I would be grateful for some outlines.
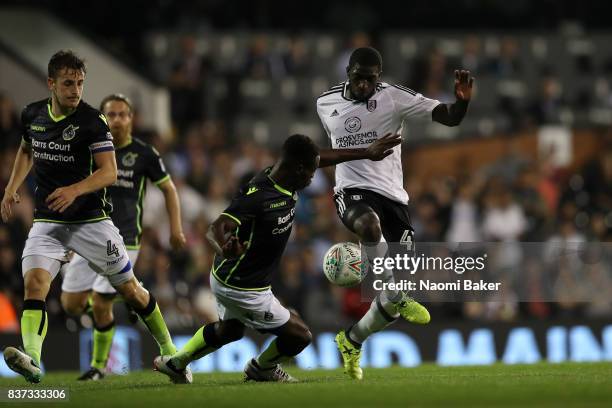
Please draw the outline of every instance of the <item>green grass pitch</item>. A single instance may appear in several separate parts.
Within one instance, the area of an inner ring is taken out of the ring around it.
[[[612,363],[586,363],[542,364],[533,365],[499,365],[479,367],[441,367],[427,364],[414,368],[365,369],[365,379],[360,382],[350,380],[340,370],[328,371],[301,371],[291,367],[287,370],[302,381],[296,384],[243,383],[241,373],[196,374],[192,385],[172,385],[161,374],[145,371],[123,376],[110,376],[99,382],[76,382],[77,372],[49,373],[36,388],[60,387],[69,389],[70,402],[18,404],[14,406],[74,406],[90,408],[115,406],[138,407],[267,407],[335,407],[355,407],[468,406],[533,406],[568,407],[612,406]],[[0,387],[5,393],[7,388],[25,388],[29,386],[20,378],[0,378]]]

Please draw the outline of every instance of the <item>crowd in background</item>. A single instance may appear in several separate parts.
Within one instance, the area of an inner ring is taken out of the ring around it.
[[[460,68],[469,70],[477,78],[474,102],[464,123],[457,129],[416,126],[411,139],[487,136],[500,133],[513,134],[546,125],[560,125],[574,128],[605,127],[612,125],[612,55],[607,49],[610,38],[603,34],[592,37],[575,27],[557,35],[546,35],[490,32],[482,35],[461,33],[438,36],[428,33],[391,34],[374,37],[363,31],[357,31],[349,35],[254,33],[207,33],[154,32],[150,34],[145,44],[147,62],[151,75],[170,89],[172,104],[172,117],[177,126],[177,137],[183,137],[190,127],[211,119],[220,119],[228,128],[229,138],[238,139],[244,131],[251,133],[255,121],[273,129],[279,124],[285,128],[316,125],[316,113],[312,99],[332,85],[346,79],[346,66],[351,50],[363,46],[376,46],[383,54],[383,80],[408,86],[429,97],[446,102],[453,102],[453,71]]]
[[[405,171],[405,186],[411,197],[411,214],[417,242],[476,242],[481,241],[528,242],[612,242],[612,144],[604,147],[575,173],[557,167],[545,158],[535,162],[513,152],[494,164],[469,173],[458,163],[452,177],[422,180]],[[136,274],[156,297],[171,328],[189,327],[214,318],[215,305],[209,289],[208,279],[213,253],[205,238],[208,226],[225,208],[238,186],[259,170],[273,162],[276,152],[247,138],[231,143],[222,121],[204,121],[200,126],[190,126],[180,138],[169,141],[152,132],[136,128],[134,134],[155,145],[161,153],[177,187],[181,201],[187,248],[184,252],[174,253],[169,249],[167,224],[163,196],[154,186],[149,186],[145,202],[143,240],[139,259],[135,267]],[[333,168],[318,171],[311,186],[300,194],[292,236],[273,284],[275,293],[284,303],[300,312],[313,327],[338,326],[359,318],[369,305],[361,300],[360,288],[344,289],[330,285],[322,275],[321,262],[324,253],[333,243],[356,239],[338,220],[332,198]],[[554,316],[610,316],[610,297],[595,296],[612,290],[610,267],[592,273],[593,303],[571,301],[521,303],[518,298],[509,295],[492,303],[443,303],[430,305],[437,320],[458,318],[497,320],[512,320],[520,317],[543,318]],[[21,202],[16,206],[13,221],[0,225],[0,308],[3,312],[4,330],[16,330],[23,291],[20,256],[32,219],[32,182],[30,178],[21,190]],[[0,186],[6,186],[20,139],[18,111],[8,95],[0,95]],[[60,285],[56,282],[47,301],[51,324],[64,324],[66,318],[59,305]],[[573,272],[569,267],[559,274],[553,291],[560,291],[556,298],[562,299],[562,291],[577,288],[585,282],[571,282]]]
[[[204,236],[210,223],[225,209],[238,187],[258,171],[274,162],[277,146],[293,129],[309,135],[324,147],[326,138],[315,112],[315,96],[346,78],[345,70],[351,49],[372,44],[383,52],[383,80],[401,83],[431,98],[453,102],[453,69],[468,69],[476,78],[475,96],[463,125],[452,129],[418,123],[408,126],[406,144],[424,140],[495,136],[508,138],[549,125],[572,129],[587,128],[602,133],[601,149],[578,167],[559,167],[550,156],[534,160],[513,150],[495,163],[469,172],[458,160],[449,176],[425,179],[413,175],[405,160],[404,178],[417,242],[539,242],[553,249],[567,243],[612,242],[612,137],[612,55],[607,37],[590,36],[582,27],[609,27],[605,5],[564,1],[478,3],[468,0],[414,3],[409,14],[386,12],[397,6],[386,1],[376,5],[361,1],[286,3],[268,1],[108,2],[91,4],[90,18],[84,19],[70,1],[31,1],[8,2],[46,8],[83,32],[103,40],[105,49],[169,91],[173,131],[167,135],[142,127],[136,111],[134,135],[158,148],[179,192],[187,247],[183,253],[170,251],[167,216],[162,194],[149,184],[144,206],[144,234],[135,273],[154,294],[171,329],[190,328],[215,318],[215,304],[208,284],[213,252]],[[321,268],[323,254],[333,243],[357,240],[339,221],[333,201],[334,170],[318,170],[311,186],[300,194],[292,235],[272,287],[281,302],[298,311],[313,328],[341,327],[360,318],[368,307],[359,288],[343,289],[327,283]],[[526,279],[486,302],[429,302],[435,321],[459,319],[505,321],[522,318],[577,317],[612,316],[612,270],[609,258],[582,271],[552,255],[553,270],[544,262],[530,262],[528,257],[514,256],[507,266]],[[0,331],[17,331],[23,296],[21,254],[32,220],[34,187],[31,176],[20,191],[22,201],[15,206],[13,221],[0,224]],[[0,188],[6,186],[21,137],[18,108],[0,89]],[[59,303],[60,282],[53,283],[47,305],[51,325],[74,330],[92,320],[67,318]],[[488,25],[545,31],[492,31],[485,35],[469,34]],[[539,301],[523,302],[518,287],[531,291]],[[124,310],[118,304],[116,312],[121,320]],[[445,31],[459,29],[457,36]],[[405,157],[411,146],[404,146]]]

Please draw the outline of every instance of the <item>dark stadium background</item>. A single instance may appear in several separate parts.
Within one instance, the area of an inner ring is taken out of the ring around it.
[[[405,183],[410,196],[417,241],[487,240],[611,242],[612,232],[612,31],[608,1],[473,1],[375,2],[179,1],[110,1],[86,3],[59,1],[4,1],[0,14],[12,7],[46,13],[100,46],[106,56],[169,95],[169,127],[162,129],[143,119],[133,133],[158,147],[183,199],[188,250],[179,254],[169,252],[160,196],[151,186],[145,206],[145,237],[135,272],[157,297],[172,333],[189,334],[214,314],[214,303],[207,285],[212,253],[203,236],[210,222],[224,209],[240,181],[273,161],[277,147],[290,132],[303,131],[324,146],[325,138],[314,108],[317,93],[340,81],[349,50],[356,45],[372,44],[383,52],[385,77],[445,102],[452,98],[452,71],[459,67],[471,70],[477,81],[476,94],[463,125],[450,130],[422,122],[409,127],[404,146]],[[609,264],[592,293],[592,302],[520,302],[511,296],[491,303],[431,303],[433,325],[417,328],[399,323],[393,327],[395,337],[381,337],[379,350],[366,355],[372,365],[395,361],[408,365],[428,360],[449,364],[579,360],[612,360],[612,272]],[[337,220],[332,200],[333,170],[320,171],[312,186],[301,195],[293,237],[274,283],[275,294],[287,305],[298,310],[319,336],[314,344],[317,358],[303,363],[337,367],[338,355],[326,354],[328,334],[359,318],[369,305],[359,302],[360,292],[333,287],[324,280],[319,263],[324,252],[332,243],[354,239]],[[23,199],[17,218],[0,226],[0,345],[17,344],[23,291],[19,258],[32,220],[31,181],[21,191]],[[47,368],[74,369],[87,363],[89,318],[66,318],[59,305],[59,282],[55,283],[48,300],[50,324],[43,356]],[[19,141],[20,84],[15,92],[0,88],[0,186],[6,185]],[[134,332],[121,305],[116,306],[117,320],[127,327],[113,350],[113,371],[147,366],[154,353],[148,337]],[[46,74],[23,54],[17,37],[10,42],[0,40],[0,56],[43,81]],[[203,369],[235,369],[262,338],[255,335],[255,343],[230,350]],[[540,147],[542,130],[551,130],[568,156]],[[497,222],[501,213],[525,220],[525,227],[512,232]],[[148,116],[137,89],[115,89],[109,83],[109,92],[122,91],[133,97],[142,117]],[[64,47],[52,38],[39,38],[48,50]],[[95,105],[100,101],[88,99],[88,90],[97,78],[88,76],[83,99]],[[0,71],[4,84],[12,79]],[[2,361],[0,375],[8,374]]]

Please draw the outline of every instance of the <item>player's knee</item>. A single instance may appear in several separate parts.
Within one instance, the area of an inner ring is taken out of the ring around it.
[[[297,342],[299,346],[300,346],[302,350],[307,347],[311,343],[313,338],[312,334],[308,328],[305,328],[299,332],[297,336]]]
[[[292,350],[286,350],[287,353],[294,353],[289,355],[296,355],[309,345],[312,341],[312,334],[307,326],[296,314],[292,313],[291,319],[288,323],[289,325],[285,333],[282,337],[284,337],[282,342]]]
[[[24,285],[26,292],[40,292],[47,291],[50,285],[50,281],[51,281],[49,273],[47,271],[40,269],[32,269],[27,272],[24,277]]]
[[[382,232],[379,217],[373,212],[369,212],[363,214],[357,218],[354,224],[355,231],[362,241],[375,243],[379,242],[382,236]]]
[[[115,287],[115,288],[123,297],[127,303],[133,307],[138,309],[142,309],[146,307],[149,299],[149,295],[147,291],[137,282],[135,278],[132,279]]]
[[[277,342],[277,346],[280,353],[289,356],[294,356],[298,354],[308,346],[312,341],[312,335],[310,331],[307,327],[296,327],[290,332],[278,337]]]
[[[71,294],[62,293],[61,298],[61,302],[63,310],[69,315],[73,316],[77,316],[81,315],[84,311],[87,303],[87,296],[75,296]]]
[[[215,323],[215,332],[220,343],[226,344],[232,342],[240,340],[244,336],[245,326],[237,320],[231,319],[230,320],[222,321]]]

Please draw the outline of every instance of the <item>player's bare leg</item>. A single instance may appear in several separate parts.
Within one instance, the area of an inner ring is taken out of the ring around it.
[[[89,305],[89,301],[91,294],[91,290],[79,292],[62,292],[61,297],[61,303],[63,309],[68,315],[77,317],[86,312]]]
[[[363,375],[359,365],[361,344],[372,334],[382,330],[394,322],[400,315],[409,321],[416,323],[429,323],[429,314],[423,306],[412,300],[400,291],[393,290],[386,290],[378,295],[372,302],[370,308],[360,320],[346,331],[341,331],[336,337],[336,342],[343,359],[345,372],[354,379],[362,379]],[[361,242],[366,248],[366,254],[377,257],[386,255],[386,249],[379,218],[375,212],[368,206],[364,204],[348,208],[346,218],[349,223],[348,227],[359,236]],[[386,270],[380,275],[383,281],[390,282],[394,280],[392,270]]]
[[[90,365],[90,369],[81,375],[78,379],[82,381],[86,381],[91,380],[96,381],[104,378],[106,366],[112,345],[115,329],[115,325],[113,313],[114,294],[102,294],[94,292],[92,296],[92,308],[94,321],[92,359]]]
[[[379,319],[380,323],[373,322],[374,326],[363,333],[367,337],[371,332],[380,330],[400,316],[411,323],[422,324],[427,324],[430,320],[430,316],[427,309],[409,297],[404,293],[398,290],[385,290],[374,300],[372,304],[378,306],[379,314],[389,323],[386,323]],[[372,254],[377,257],[382,257],[386,255],[387,249],[383,235],[379,219],[375,212],[365,205],[361,208],[355,205],[346,212],[354,211],[356,213],[354,217],[347,213],[347,218],[350,222],[353,217],[352,229],[360,238],[363,245],[367,247],[366,252]],[[385,282],[394,282],[395,279],[392,270],[384,269],[380,277]],[[378,314],[373,311],[373,315]],[[357,330],[361,329],[357,326]]]
[[[125,300],[135,311],[139,316],[159,345],[161,354],[164,355],[171,355],[175,353],[176,349],[173,343],[162,315],[155,299],[133,276],[129,281],[115,286],[115,289],[122,295]]]
[[[159,356],[155,358],[154,363],[156,370],[166,375],[175,383],[191,383],[191,380],[185,382],[184,372],[188,367],[189,363],[193,361],[201,358],[217,350],[226,344],[239,340],[243,337],[245,328],[244,324],[235,319],[230,319],[207,324],[199,329],[185,345],[182,349],[172,356]]]
[[[47,332],[48,322],[45,299],[49,291],[52,278],[50,272],[41,268],[34,268],[28,270],[24,276],[24,283],[25,289],[23,311],[21,322],[21,329],[24,352],[14,347],[5,348],[3,354],[8,367],[20,374],[29,382],[36,383],[41,381],[42,374],[40,368],[40,362],[43,342]],[[57,267],[59,268],[59,261]]]
[[[268,332],[278,335],[261,354],[248,362],[244,371],[246,381],[298,382],[297,380],[289,374],[282,368],[281,363],[291,360],[312,342],[312,335],[306,325],[298,315],[292,312],[289,321],[279,328]]]
[[[114,294],[101,294],[88,290],[80,292],[62,292],[61,299],[62,307],[67,314],[74,316],[79,316],[84,313],[91,307],[94,321],[92,358],[90,368],[77,379],[82,380],[99,380],[104,378],[106,365],[110,351],[115,330],[114,320],[112,311]]]

